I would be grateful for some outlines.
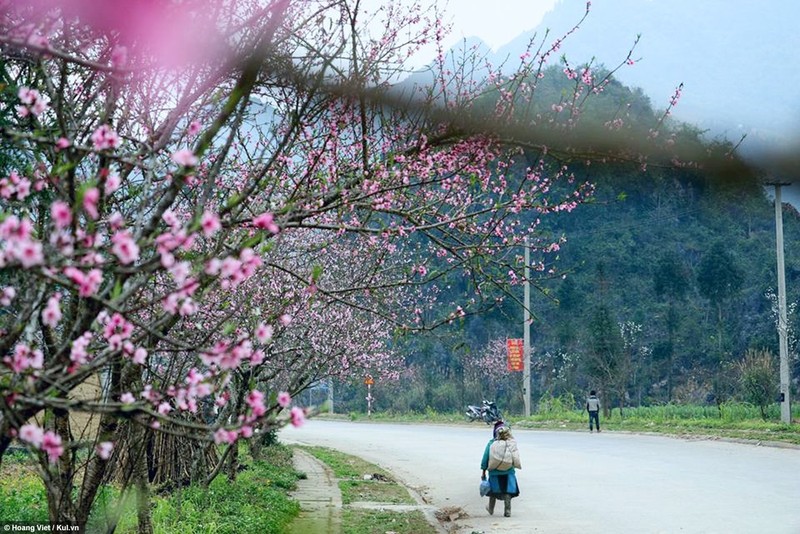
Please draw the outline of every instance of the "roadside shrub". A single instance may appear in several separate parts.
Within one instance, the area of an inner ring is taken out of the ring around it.
[[[746,351],[744,358],[737,365],[739,373],[739,383],[742,395],[746,400],[759,408],[762,419],[767,421],[767,407],[774,402],[779,390],[775,378],[776,374],[774,362],[775,358],[771,352],[764,350],[751,350]]]

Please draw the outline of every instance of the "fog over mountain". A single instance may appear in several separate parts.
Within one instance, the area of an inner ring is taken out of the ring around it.
[[[591,61],[613,69],[624,60],[637,35],[641,37],[633,55],[637,62],[632,66],[623,66],[615,76],[626,85],[642,88],[656,108],[664,108],[679,83],[684,83],[683,95],[672,116],[707,130],[710,137],[724,136],[735,142],[746,132],[749,136],[742,148],[751,151],[796,141],[800,116],[800,55],[800,33],[796,28],[800,15],[800,3],[796,0],[772,0],[760,2],[743,0],[593,0],[588,17],[577,31],[566,39],[560,51],[573,66]],[[507,57],[514,59],[520,55],[535,33],[538,44],[549,28],[546,42],[550,43],[571,29],[583,16],[586,0],[561,0],[536,29],[519,36],[493,54],[495,64]]]

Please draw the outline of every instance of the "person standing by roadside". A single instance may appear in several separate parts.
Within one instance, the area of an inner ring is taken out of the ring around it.
[[[486,508],[490,515],[493,515],[497,498],[504,501],[504,517],[511,517],[511,499],[519,495],[519,487],[514,469],[521,469],[521,461],[516,442],[512,436],[509,428],[503,425],[495,428],[495,437],[488,442],[485,448],[481,463],[482,474],[481,479],[485,480],[488,472],[490,486],[489,497],[489,503]]]
[[[591,390],[586,402],[586,409],[589,415],[589,424],[590,432],[592,432],[594,427],[593,424],[596,425],[597,431],[600,432],[599,412],[600,408],[600,402],[596,395],[596,390]]]

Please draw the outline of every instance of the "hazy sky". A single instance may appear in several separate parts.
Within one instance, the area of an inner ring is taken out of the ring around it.
[[[454,26],[449,42],[454,42],[467,37],[478,36],[494,50],[507,43],[520,34],[537,26],[545,13],[553,8],[558,0],[450,0],[446,7],[447,16],[452,18]]]
[[[541,21],[545,13],[551,10],[558,0],[429,0],[428,5],[438,5],[444,14],[443,21],[453,23],[452,31],[444,41],[444,48],[447,49],[467,37],[478,37],[495,51],[501,46],[508,43],[523,32],[535,28]],[[425,66],[435,57],[436,51],[433,45],[420,52],[413,62],[413,68]],[[362,0],[362,5],[371,11],[387,0]],[[404,4],[413,0],[399,0]]]

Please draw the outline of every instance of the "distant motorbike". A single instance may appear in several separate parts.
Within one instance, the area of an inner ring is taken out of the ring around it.
[[[502,420],[502,416],[500,411],[497,407],[495,403],[484,399],[481,406],[473,405],[468,405],[467,410],[465,414],[469,421],[482,420],[488,425],[490,425],[497,421]]]

